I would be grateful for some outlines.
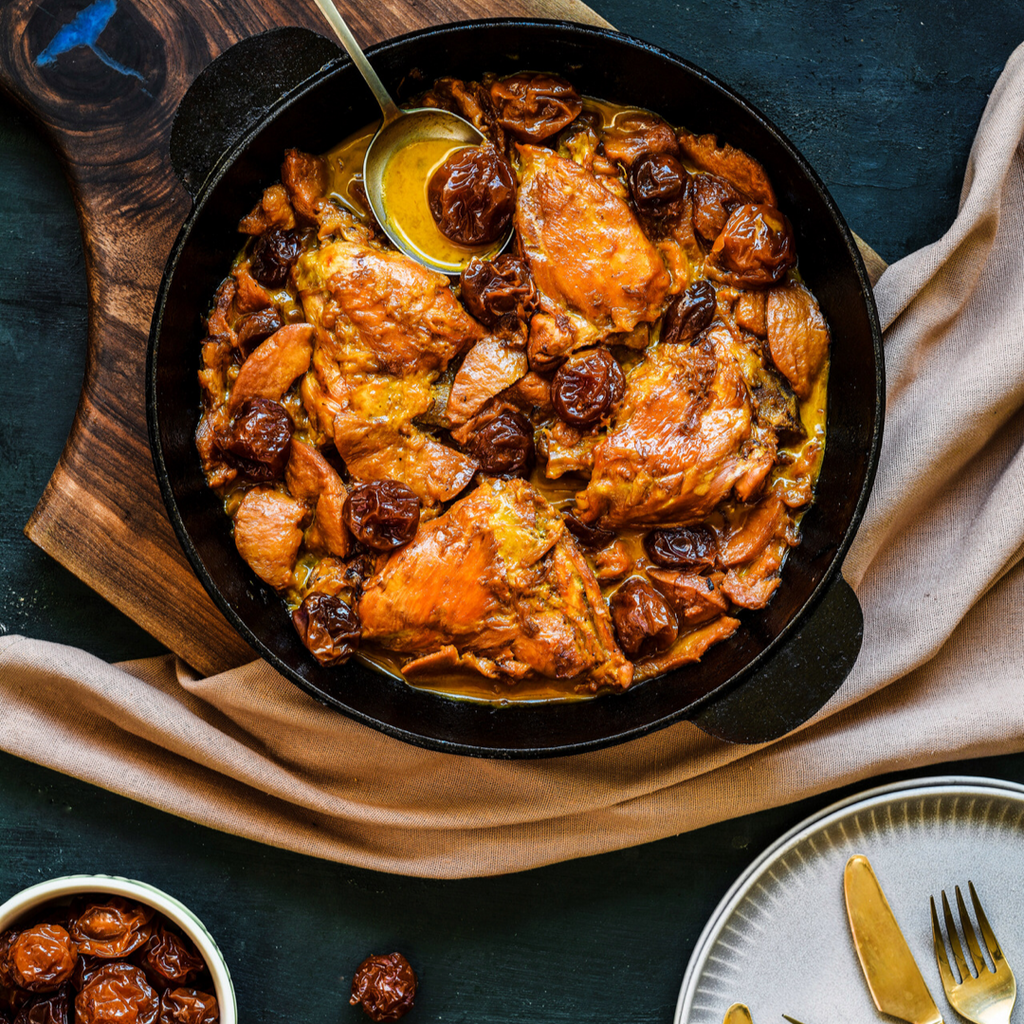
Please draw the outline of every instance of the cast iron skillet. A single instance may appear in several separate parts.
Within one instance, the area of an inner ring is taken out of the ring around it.
[[[718,737],[740,742],[765,742],[805,722],[841,684],[861,648],[862,618],[856,599],[838,571],[863,512],[876,466],[882,428],[883,368],[880,332],[866,274],[850,233],[830,196],[803,158],[763,115],[708,74],[652,45],[608,31],[566,23],[494,20],[446,26],[389,41],[370,50],[374,66],[400,103],[443,75],[471,78],[525,68],[564,73],[582,93],[649,108],[695,132],[713,132],[763,162],[796,232],[800,271],[818,298],[833,333],[826,451],[815,504],[803,521],[803,543],[788,556],[781,587],[765,610],[741,613],[742,628],[729,640],[710,649],[701,663],[637,685],[624,694],[569,704],[499,708],[457,701],[413,689],[354,661],[334,670],[318,667],[299,642],[280,599],[254,575],[236,552],[219,501],[206,487],[192,439],[201,405],[197,377],[202,318],[239,245],[236,223],[275,179],[286,147],[320,153],[377,116],[372,97],[350,63],[325,39],[301,29],[282,29],[241,43],[213,63],[191,87],[176,117],[171,146],[172,162],[196,202],[168,261],[153,320],[147,372],[149,428],[157,473],[173,524],[191,564],[216,603],[244,637],[283,674],[323,703],[401,740],[453,753],[508,758],[563,755],[619,743],[687,717]]]

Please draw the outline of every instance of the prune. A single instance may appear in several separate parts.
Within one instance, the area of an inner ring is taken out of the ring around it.
[[[250,273],[260,284],[268,288],[280,288],[286,283],[290,269],[302,253],[302,237],[298,231],[273,228],[260,235],[253,244],[250,262]]]
[[[0,951],[0,979],[7,985],[36,993],[56,991],[73,973],[78,956],[77,950],[68,932],[60,924],[39,924],[12,935],[5,935]]]
[[[644,212],[656,212],[681,197],[687,187],[688,175],[680,162],[669,153],[647,153],[632,163],[629,173],[630,190],[636,206]]]
[[[294,431],[294,424],[287,410],[278,402],[265,398],[253,398],[244,402],[229,428],[216,434],[218,448],[232,457],[234,463],[243,474],[254,482],[266,482],[283,477],[289,459],[291,439]]]
[[[633,111],[618,114],[609,125],[604,126],[603,133],[604,150],[609,159],[623,163],[627,168],[640,158],[650,153],[657,154],[666,153],[678,157],[679,147],[675,132],[665,120],[649,112]]]
[[[714,242],[723,229],[731,211],[745,202],[743,195],[726,181],[714,174],[705,173],[696,175],[692,178],[693,216],[693,227],[707,242]]]
[[[410,964],[402,954],[397,953],[370,956],[360,964],[353,978],[350,1005],[361,1005],[365,1013],[374,1021],[395,1021],[403,1016],[412,1008],[417,984],[417,978]]]
[[[256,312],[248,314],[240,319],[236,327],[238,346],[243,352],[248,353],[260,342],[284,326],[284,320],[279,311],[273,307],[267,307]]]
[[[491,85],[490,94],[499,125],[523,141],[537,143],[559,132],[574,120],[582,111],[582,99],[569,82],[557,76],[541,73],[523,72],[495,82]]]
[[[68,991],[66,987],[47,997],[35,1000],[22,1007],[15,1018],[13,1024],[70,1024],[70,1013],[71,1005]]]
[[[612,531],[584,523],[573,514],[570,513],[564,516],[565,525],[583,547],[589,550],[598,550],[606,546],[616,539],[616,534]]]
[[[745,204],[733,210],[707,258],[705,266],[708,276],[728,284],[743,287],[765,286],[778,282],[795,263],[796,259],[793,231],[787,217],[772,206]]]
[[[75,999],[76,1024],[129,1024],[156,1024],[160,1011],[160,998],[150,985],[141,969],[125,962],[115,962],[104,965],[93,974]]]
[[[460,280],[462,300],[470,313],[479,321],[489,327],[496,327],[503,317],[513,315],[524,321],[537,307],[536,288],[525,262],[516,256],[504,254],[491,261],[484,261],[474,258],[462,272]]]
[[[159,1024],[216,1024],[219,1020],[219,1006],[214,995],[182,987],[165,991],[160,1000]]]
[[[407,486],[395,480],[386,479],[372,482],[356,484],[347,495],[343,510],[343,519],[355,538],[370,548],[383,551],[391,550],[409,542],[416,533],[420,515],[420,500]]]
[[[644,549],[651,561],[660,566],[667,568],[711,567],[715,565],[718,550],[716,537],[712,530],[702,524],[690,527],[657,529],[647,534],[644,539]]]
[[[107,959],[126,956],[144,943],[153,931],[150,923],[155,913],[152,908],[131,902],[117,895],[91,900],[86,900],[79,904],[68,926],[68,932],[77,944],[79,953]]]
[[[552,399],[557,413],[563,421],[573,426],[582,427],[596,422],[606,415],[625,393],[625,375],[617,361],[606,349],[591,349],[575,353],[558,369],[552,383]]]
[[[458,150],[446,159],[433,175],[428,183],[428,204],[438,228],[446,237],[460,245],[471,246],[489,244],[503,238],[508,232],[515,209],[514,179],[508,163],[492,148],[472,147]]]
[[[637,576],[632,576],[612,595],[609,604],[619,643],[623,650],[630,655],[662,650],[670,646],[678,636],[678,624],[675,616],[663,598],[651,584]]]
[[[321,665],[328,666],[339,664],[348,659],[358,646],[361,633],[361,626],[357,612],[337,596],[321,593],[311,593],[293,613],[293,623],[303,643]]]
[[[700,279],[692,284],[687,290],[673,299],[666,310],[662,320],[660,339],[663,343],[678,344],[691,344],[712,321],[716,308],[716,293],[714,288],[706,279]]]
[[[467,452],[477,459],[483,472],[495,476],[527,476],[535,458],[533,432],[529,422],[522,413],[509,409],[485,413],[477,418],[473,432],[469,435],[464,447]]]
[[[206,967],[203,959],[190,949],[182,938],[161,925],[156,927],[151,936],[137,951],[135,960],[154,984],[163,987],[171,985],[184,985],[193,980]]]

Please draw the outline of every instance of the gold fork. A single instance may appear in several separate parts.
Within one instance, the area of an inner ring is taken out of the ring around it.
[[[976,1024],[1008,1024],[1016,995],[1015,979],[984,913],[973,884],[969,881],[969,890],[979,928],[995,970],[990,969],[984,958],[959,886],[954,887],[962,931],[972,960],[973,972],[968,968],[945,891],[941,893],[945,925],[960,977],[958,983],[951,968],[940,928],[934,897],[930,899],[935,956],[948,1001],[958,1013]]]

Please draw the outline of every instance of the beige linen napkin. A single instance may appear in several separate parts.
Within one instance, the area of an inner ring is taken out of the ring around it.
[[[196,678],[169,657],[111,667],[81,651],[13,636],[0,637],[0,748],[203,824],[309,854],[385,871],[444,878],[500,873],[634,845],[802,797],[889,770],[1024,749],[1024,212],[1024,51],[1014,52],[991,97],[972,150],[958,216],[946,237],[888,269],[875,290],[886,335],[888,411],[882,458],[870,506],[844,570],[865,611],[865,642],[854,672],[828,705],[800,731],[764,747],[730,747],[684,723],[618,747],[574,757],[514,763],[463,758],[408,747],[323,708],[260,662],[209,679]]]

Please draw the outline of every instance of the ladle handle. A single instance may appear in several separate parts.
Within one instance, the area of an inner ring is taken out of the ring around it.
[[[331,0],[315,0],[318,7],[336,34],[361,75],[368,85],[381,108],[385,125],[399,116],[401,112],[367,59],[344,19]]]

